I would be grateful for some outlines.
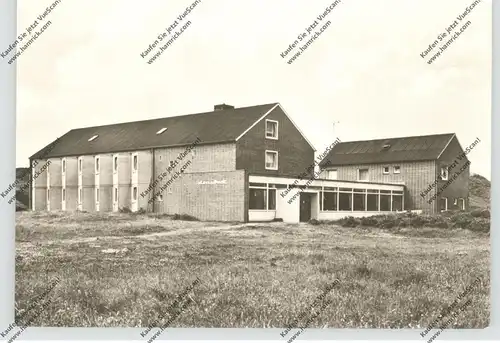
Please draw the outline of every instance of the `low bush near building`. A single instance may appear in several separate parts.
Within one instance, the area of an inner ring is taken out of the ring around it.
[[[428,215],[409,213],[403,213],[384,215],[378,215],[367,217],[355,218],[351,216],[343,218],[339,220],[328,222],[311,223],[317,225],[323,223],[332,223],[337,224],[343,227],[373,227],[385,229],[410,228],[412,227],[419,228],[431,228],[454,229],[458,228],[481,232],[489,232],[490,228],[490,212],[487,210],[477,210],[479,211],[466,212],[462,211],[458,212],[453,212],[449,211],[445,213],[433,215]]]
[[[192,221],[199,221],[199,219],[193,216],[186,214],[174,214],[172,218],[174,220]]]

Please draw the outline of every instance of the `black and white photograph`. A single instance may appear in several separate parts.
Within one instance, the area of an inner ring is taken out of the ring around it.
[[[2,337],[12,343],[29,327],[140,328],[134,339],[150,342],[167,337],[172,328],[239,328],[280,329],[270,338],[290,343],[311,329],[413,329],[415,341],[444,339],[450,329],[483,329],[490,326],[490,197],[492,149],[492,0],[392,0],[268,1],[190,0],[133,2],[126,0],[19,0],[17,38],[0,47],[2,68],[17,68],[15,182],[0,184],[0,206],[15,209],[15,322],[0,329]]]

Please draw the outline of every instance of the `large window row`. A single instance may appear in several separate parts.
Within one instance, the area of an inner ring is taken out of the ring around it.
[[[355,189],[349,188],[323,187],[320,193],[320,210],[325,211],[402,211],[404,207],[403,195],[403,191],[378,190],[374,189]]]
[[[260,183],[250,183],[249,192],[249,210],[276,210],[276,185],[272,184]]]

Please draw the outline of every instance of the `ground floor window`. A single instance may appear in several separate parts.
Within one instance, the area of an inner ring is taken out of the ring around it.
[[[379,194],[367,194],[367,211],[379,211]]]
[[[360,193],[354,193],[353,196],[353,204],[354,206],[353,210],[356,211],[366,211],[365,196],[367,195]]]
[[[338,207],[337,203],[338,197],[338,192],[331,192],[323,191],[325,192],[320,192],[320,210],[323,211],[337,211],[337,207]]]
[[[339,211],[351,211],[352,209],[352,193],[344,193],[340,192],[339,195]]]
[[[465,200],[462,198],[458,198],[458,208],[461,210],[465,210]]]
[[[137,187],[133,187],[133,199],[134,201],[137,200],[137,195],[138,191]]]
[[[249,190],[249,210],[276,210],[276,188],[273,189],[274,185],[266,184],[257,184],[251,183]]]
[[[447,211],[448,209],[448,199],[445,197],[444,197],[440,199],[440,211]]]
[[[250,188],[250,194],[249,209],[263,210],[267,209],[266,194],[266,189],[254,189]]]
[[[403,196],[401,195],[393,195],[392,210],[393,211],[402,211],[403,209]]]
[[[404,207],[403,191],[398,191],[371,189],[343,188],[327,187],[323,187],[320,193],[320,211],[402,211]]]

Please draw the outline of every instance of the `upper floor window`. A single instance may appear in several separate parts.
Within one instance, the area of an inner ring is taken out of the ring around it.
[[[389,170],[390,172],[389,167],[390,166],[384,166],[383,169],[383,174],[389,174]]]
[[[336,180],[338,176],[337,170],[335,169],[333,170],[327,170],[326,173],[326,179]]]
[[[448,167],[446,166],[442,166],[444,167],[441,167],[440,175],[442,180],[448,180]]]
[[[62,159],[62,173],[65,173],[66,171],[66,160],[64,159]]]
[[[95,172],[98,173],[99,173],[100,169],[100,159],[101,158],[97,157],[95,159]]]
[[[113,171],[116,172],[118,167],[118,156],[114,156],[113,161]]]
[[[273,120],[270,120],[266,119],[266,138],[273,139],[278,139],[278,122]]]
[[[137,155],[133,155],[133,170],[136,171],[137,171],[138,167],[138,157]]]
[[[400,174],[401,169],[400,166],[394,166],[393,171],[394,174]]]
[[[78,160],[78,170],[80,174],[82,171],[82,159],[81,156]]]
[[[266,150],[265,155],[265,168],[268,169],[273,170],[277,170],[278,168],[278,153],[279,152],[275,151]]]
[[[368,169],[358,169],[358,181],[368,181]]]

